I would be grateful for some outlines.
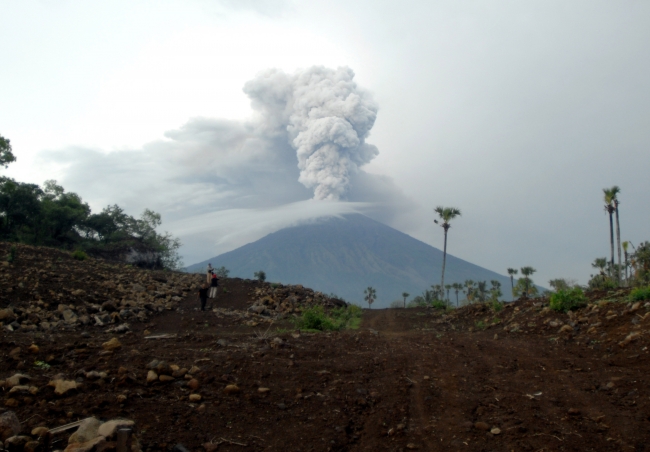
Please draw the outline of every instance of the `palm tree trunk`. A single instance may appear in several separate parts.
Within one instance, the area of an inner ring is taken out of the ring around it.
[[[514,288],[514,276],[512,275],[510,276],[511,282],[511,291],[513,301],[515,299]]]
[[[456,290],[457,305],[457,309],[459,307],[458,292],[458,290]]]
[[[620,229],[619,220],[618,204],[617,202],[615,211],[616,217],[616,228],[618,259],[618,268],[617,272],[618,282],[620,286],[622,282],[621,273],[622,266],[621,255]]]
[[[611,271],[610,276],[614,277],[614,238],[613,217],[613,213],[610,209],[609,213],[610,227],[610,245],[611,257],[610,261],[611,267]]]
[[[448,231],[445,227],[444,234],[444,240],[443,259],[442,272],[441,285],[441,289],[444,290],[444,278],[446,262],[446,258],[447,238],[447,233]]]

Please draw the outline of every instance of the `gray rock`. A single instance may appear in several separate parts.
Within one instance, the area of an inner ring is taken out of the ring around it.
[[[62,314],[63,316],[64,321],[68,323],[74,323],[78,320],[78,316],[71,310],[69,309],[65,309]]]
[[[100,436],[98,433],[98,429],[102,423],[97,419],[92,417],[82,421],[77,430],[69,437],[68,444],[79,443],[84,443],[92,440]]]
[[[4,441],[8,438],[18,435],[21,431],[21,425],[16,415],[13,411],[8,411],[0,414],[0,439]]]

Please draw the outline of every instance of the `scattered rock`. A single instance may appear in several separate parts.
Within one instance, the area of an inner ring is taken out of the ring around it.
[[[167,375],[160,375],[159,378],[160,381],[165,383],[170,382],[175,380],[175,378],[171,376]]]
[[[39,348],[36,344],[32,344],[28,349],[28,350],[30,353],[35,354],[39,352]]]
[[[263,387],[259,387],[258,389],[258,393],[265,394],[263,393],[268,393],[270,390],[270,388]]]
[[[569,332],[567,333],[573,332],[573,328],[569,325],[564,325],[560,328],[559,333],[560,333]]]
[[[76,431],[70,436],[68,440],[68,444],[79,443],[84,443],[93,440],[99,436],[98,429],[102,423],[97,419],[93,417],[83,420]]]
[[[571,408],[568,410],[568,414],[571,415],[580,415],[581,413],[581,411],[575,408]]]
[[[70,380],[57,379],[49,382],[48,386],[54,387],[55,394],[59,395],[63,395],[72,390],[77,389],[78,386],[76,381]]]
[[[190,394],[189,399],[192,402],[197,402],[201,400],[202,399],[201,395],[197,394]]]
[[[5,380],[5,387],[10,388],[20,385],[27,382],[32,379],[31,378],[31,377],[27,375],[18,373],[10,377]]]
[[[121,348],[122,346],[121,342],[116,338],[113,338],[108,341],[102,344],[102,348],[107,351],[112,351]]]
[[[104,450],[104,446],[106,443],[106,438],[103,436],[98,436],[92,440],[82,443],[77,443],[69,444],[67,448],[63,452],[91,452],[95,451]]]
[[[240,388],[236,385],[234,384],[230,384],[225,387],[224,392],[229,395],[238,393],[240,392]]]
[[[501,431],[499,428],[495,427],[490,430],[490,434],[491,433],[494,435],[498,435],[502,432]]]
[[[190,389],[195,390],[197,390],[198,389],[200,385],[199,381],[195,379],[192,379],[188,381],[187,385]]]
[[[149,370],[146,378],[146,382],[148,383],[152,383],[158,380],[158,375],[155,371],[151,370]]]
[[[479,430],[486,431],[490,430],[490,426],[487,423],[479,421],[474,423],[474,427]]]
[[[0,415],[0,439],[3,441],[10,437],[17,435],[21,432],[22,428],[19,420],[16,415],[13,411],[6,411]]]
[[[99,435],[108,438],[112,437],[119,428],[127,427],[131,427],[135,424],[134,421],[125,419],[115,419],[103,423],[100,425],[97,431]]]
[[[46,435],[49,431],[50,430],[46,427],[37,427],[33,429],[32,428],[31,434],[32,436],[41,437]]]

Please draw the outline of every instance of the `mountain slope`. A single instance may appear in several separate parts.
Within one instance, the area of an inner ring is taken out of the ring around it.
[[[209,262],[214,267],[224,266],[230,270],[230,276],[252,278],[255,271],[264,270],[268,280],[292,284],[301,284],[326,293],[335,293],[349,301],[362,303],[364,289],[369,286],[376,287],[378,298],[373,307],[387,307],[392,301],[401,299],[402,292],[408,292],[412,297],[421,293],[433,284],[439,283],[442,263],[442,251],[399,231],[359,214],[353,214],[342,217],[331,217],[309,224],[282,229],[259,240],[187,268],[190,272],[203,271]],[[473,264],[448,254],[445,280],[447,284],[468,280],[497,280],[501,282],[504,295],[509,299],[510,287],[509,278]],[[455,300],[453,291],[449,296]]]

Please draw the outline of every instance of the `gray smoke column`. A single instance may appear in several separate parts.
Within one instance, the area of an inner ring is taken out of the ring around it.
[[[253,107],[260,116],[258,132],[266,135],[285,136],[289,144],[296,150],[301,183],[314,191],[314,198],[321,200],[337,200],[345,197],[351,176],[359,167],[373,159],[378,153],[377,147],[364,142],[376,120],[377,106],[369,94],[358,87],[354,80],[354,73],[349,67],[341,67],[335,70],[322,67],[313,67],[290,75],[278,70],[269,70],[260,74],[254,79],[246,83],[244,91],[251,99]]]

